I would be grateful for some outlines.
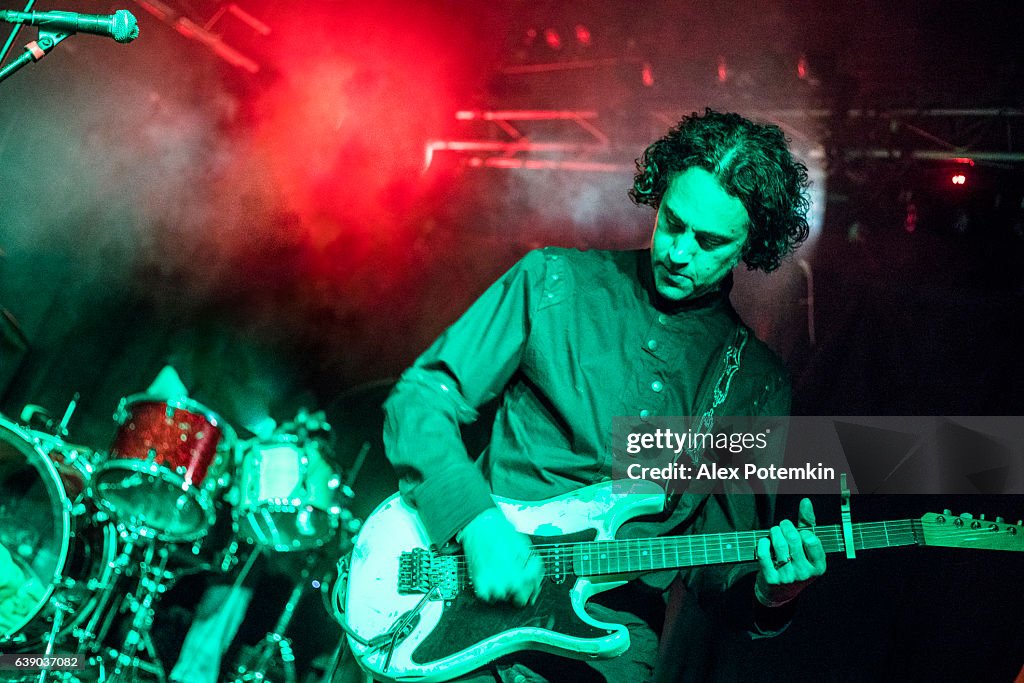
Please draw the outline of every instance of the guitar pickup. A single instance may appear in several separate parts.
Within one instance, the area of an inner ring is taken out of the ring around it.
[[[410,552],[402,553],[399,558],[398,589],[399,594],[429,594],[431,600],[452,600],[457,596],[461,588],[457,556],[440,555],[423,548],[416,548]]]

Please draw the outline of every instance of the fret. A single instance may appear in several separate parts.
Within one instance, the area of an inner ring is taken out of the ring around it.
[[[746,531],[712,534],[630,539],[618,541],[594,541],[575,544],[572,548],[572,563],[577,573],[584,576],[633,573],[755,560],[757,542],[762,538],[770,538],[768,531]],[[884,521],[852,524],[854,549],[861,550],[917,544],[913,520]],[[826,553],[844,552],[846,548],[841,524],[813,527]]]

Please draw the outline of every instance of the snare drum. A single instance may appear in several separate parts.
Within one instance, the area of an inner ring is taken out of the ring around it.
[[[252,442],[244,448],[238,471],[238,500],[234,511],[236,527],[240,536],[248,542],[281,552],[318,548],[328,542],[336,533],[344,510],[352,495],[342,484],[341,475],[325,458],[330,449],[322,440],[288,435],[277,435],[269,440]]]
[[[219,416],[198,402],[185,398],[170,400],[139,394],[122,399],[114,416],[118,429],[108,458],[97,467],[93,482],[93,491],[99,504],[110,511],[122,524],[139,534],[168,541],[191,541],[204,536],[215,521],[214,499],[227,483],[230,455],[234,442],[234,431]]]
[[[55,630],[59,639],[72,631],[90,615],[103,588],[110,583],[118,535],[112,523],[103,521],[85,497],[91,469],[86,455],[90,451],[65,444],[56,437],[30,432],[0,417],[0,646],[41,647]]]

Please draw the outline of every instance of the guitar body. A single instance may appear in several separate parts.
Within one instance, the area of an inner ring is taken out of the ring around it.
[[[351,632],[372,645],[367,645],[350,636],[348,641],[357,660],[376,678],[389,681],[441,681],[465,674],[503,656],[522,650],[540,650],[578,659],[614,657],[629,648],[629,636],[625,626],[595,621],[583,609],[590,596],[625,584],[622,580],[596,580],[574,575],[570,544],[564,556],[548,551],[546,565],[548,570],[537,603],[519,608],[506,603],[488,604],[477,599],[465,576],[465,561],[427,553],[430,542],[418,517],[396,494],[380,505],[365,522],[357,538],[349,562],[344,617]],[[495,497],[499,508],[517,529],[531,536],[535,544],[560,544],[613,539],[618,528],[632,517],[660,512],[664,502],[663,490],[654,483],[636,482],[628,496],[606,482],[543,501],[523,502]],[[434,570],[435,584],[444,583],[443,589],[409,591],[410,555],[415,550],[446,564]],[[400,576],[405,575],[405,589],[400,591]]]

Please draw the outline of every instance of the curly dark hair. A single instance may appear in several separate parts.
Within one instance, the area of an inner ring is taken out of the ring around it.
[[[662,138],[651,144],[636,162],[637,169],[629,195],[634,203],[658,208],[672,175],[696,166],[708,171],[720,182],[726,193],[739,199],[747,211],[751,222],[742,258],[748,268],[770,272],[778,268],[783,258],[807,238],[809,230],[806,216],[810,206],[807,190],[810,185],[806,166],[793,158],[782,130],[776,125],[755,123],[735,113],[721,113],[708,108],[702,116],[695,112],[684,118]]]

